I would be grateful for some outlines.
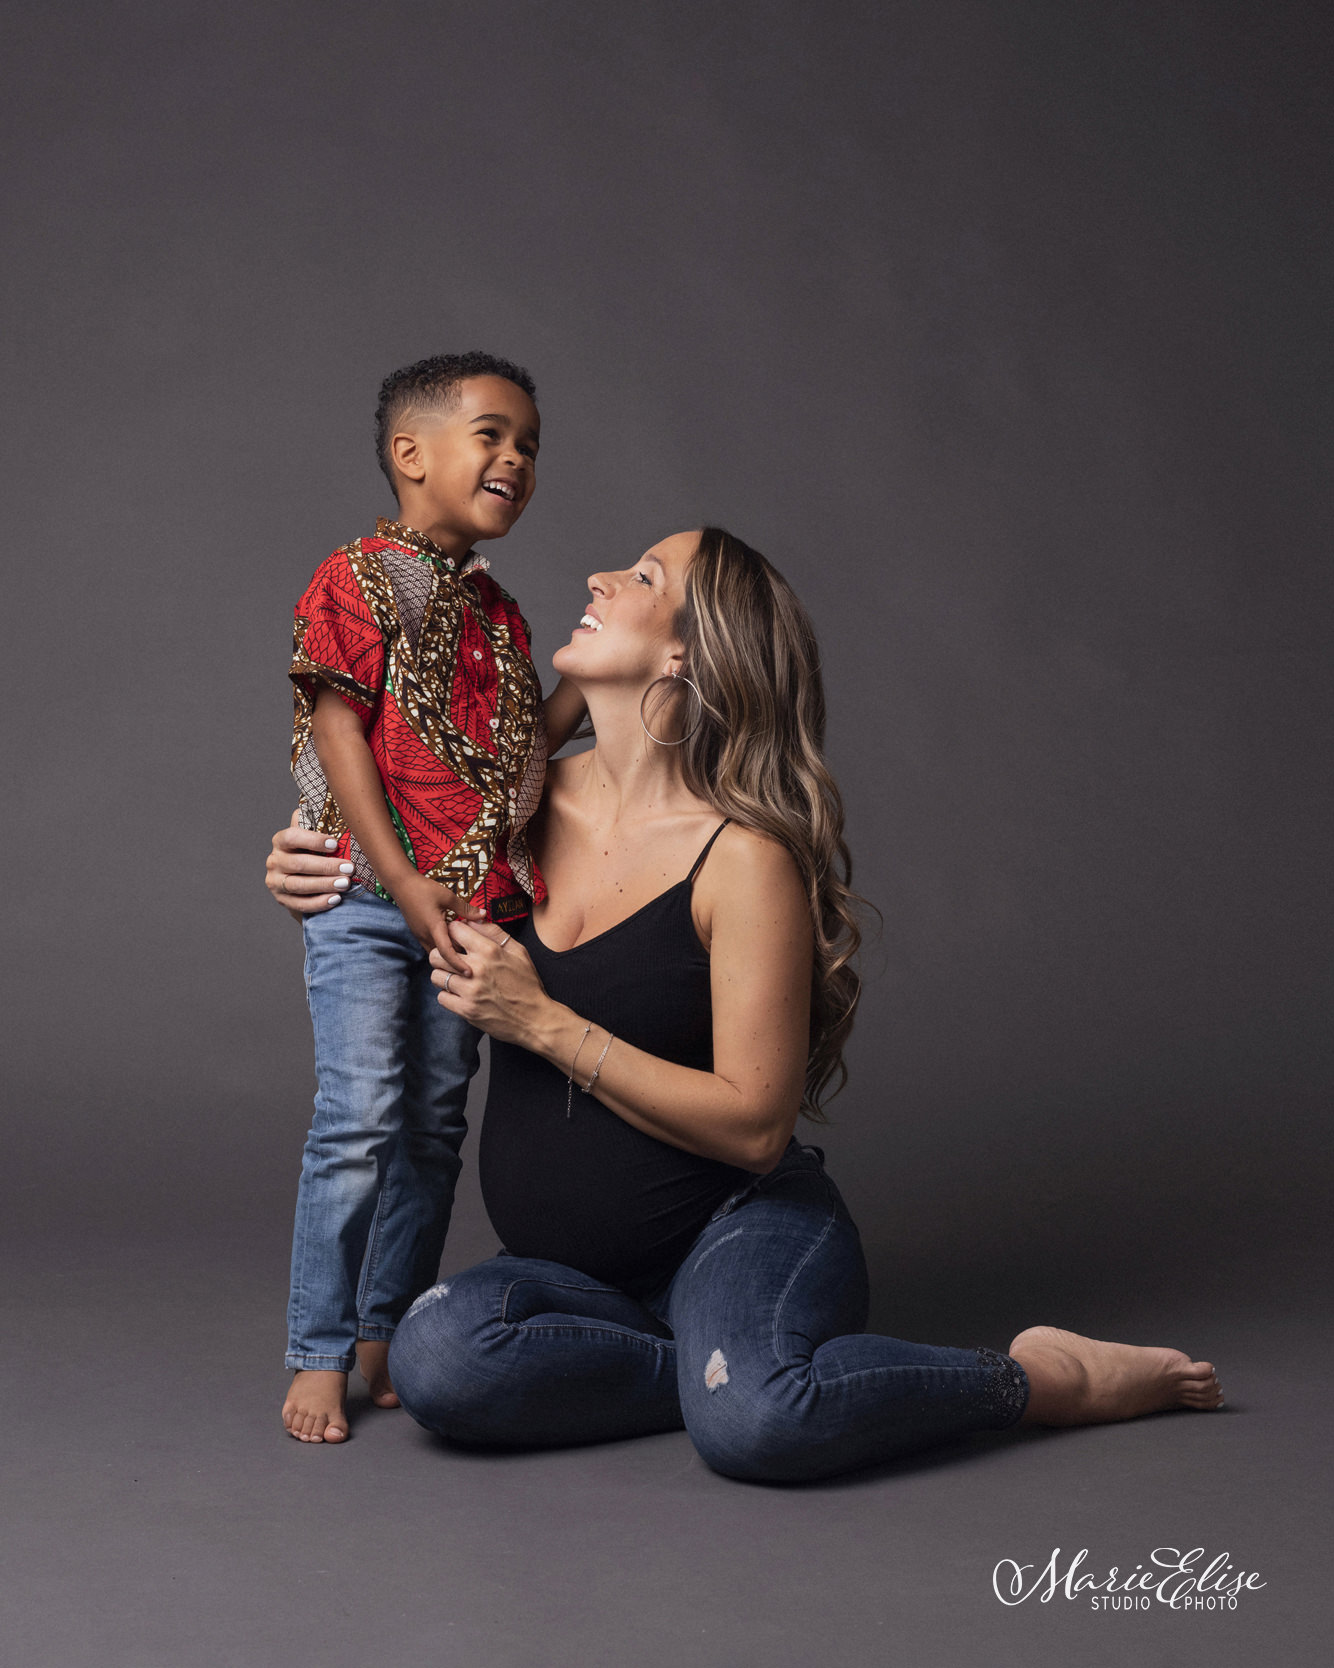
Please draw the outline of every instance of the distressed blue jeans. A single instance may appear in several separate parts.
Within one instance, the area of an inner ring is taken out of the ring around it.
[[[354,886],[336,909],[305,918],[305,976],[314,1033],[317,1083],[314,1118],[304,1149],[293,1237],[286,1365],[291,1368],[348,1369],[354,1363],[356,1339],[388,1340],[412,1301],[437,1278],[458,1173],[468,1087],[478,1063],[478,1032],[438,1004],[426,955],[395,905]]]
[[[774,1171],[743,1186],[716,1213],[664,1290],[643,1302],[562,1264],[501,1254],[423,1293],[395,1333],[389,1365],[396,1391],[411,1415],[426,1428],[466,1445],[557,1446],[685,1428],[706,1463],[721,1473],[751,1481],[796,1482],[834,1475],[973,1431],[1009,1427],[1019,1419],[1027,1402],[1028,1382],[1018,1362],[989,1350],[934,1347],[866,1333],[867,1277],[859,1236],[817,1150],[794,1144]]]

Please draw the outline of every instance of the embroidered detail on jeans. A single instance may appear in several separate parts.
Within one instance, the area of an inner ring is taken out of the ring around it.
[[[1021,1365],[1012,1358],[984,1347],[978,1347],[976,1353],[982,1365],[992,1369],[992,1374],[983,1391],[983,1400],[994,1415],[994,1428],[1006,1428],[1017,1423],[1022,1416],[1028,1401],[1029,1387],[1027,1377]]]
[[[723,1244],[732,1239],[741,1235],[744,1231],[743,1227],[739,1227],[714,1241],[696,1261],[692,1269],[692,1273],[697,1270],[707,1258]]]
[[[706,1386],[710,1392],[714,1392],[729,1381],[726,1361],[720,1348],[715,1350],[706,1364],[704,1378]]]

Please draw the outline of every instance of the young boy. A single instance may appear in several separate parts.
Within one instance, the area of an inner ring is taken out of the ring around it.
[[[478,1061],[477,1032],[436,1002],[427,955],[433,947],[455,968],[463,965],[446,932],[453,916],[511,922],[546,894],[521,839],[541,792],[547,728],[527,625],[471,546],[506,535],[533,495],[539,428],[532,379],[509,361],[469,352],[423,360],[385,379],[377,415],[378,458],[399,503],[399,517],[329,556],[297,605],[291,675],[297,701],[291,766],[301,793],[300,825],[324,831],[344,860],[340,907],[305,919],[306,981],[315,1039],[317,1086],[314,1120],[304,1150],[293,1241],[287,1363],[296,1373],[282,1413],[288,1432],[304,1441],[345,1441],[347,1373],[356,1359],[378,1406],[397,1406],[387,1372],[388,1341],[409,1305],[437,1276],[460,1160],[467,1090]],[[583,703],[564,683],[549,700],[552,731],[563,741]]]

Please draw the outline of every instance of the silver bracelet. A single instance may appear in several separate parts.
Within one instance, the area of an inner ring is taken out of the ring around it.
[[[575,1051],[567,1081],[567,1120],[572,1117],[572,1098],[575,1068],[579,1054],[592,1028],[591,1021],[586,1024],[578,1046]]]
[[[609,1033],[608,1039],[591,1075],[586,1084],[583,1085],[582,1092],[586,1094],[590,1093],[597,1079],[612,1042],[615,1040],[614,1035]]]

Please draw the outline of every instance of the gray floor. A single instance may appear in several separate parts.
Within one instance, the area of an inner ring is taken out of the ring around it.
[[[515,1668],[585,1665],[1026,1664],[1304,1664],[1328,1661],[1327,1505],[1325,1392],[1331,1363],[1312,1348],[1299,1303],[1239,1313],[1218,1290],[1208,1316],[1170,1281],[1124,1298],[1144,1342],[1207,1335],[1231,1396],[1218,1416],[1173,1415],[1115,1428],[973,1440],[928,1458],[825,1485],[789,1490],[738,1485],[708,1472],[683,1434],[548,1455],[477,1456],[444,1448],[399,1414],[363,1408],[345,1449],[298,1446],[280,1432],[283,1222],[266,1208],[234,1234],[187,1242],[101,1234],[76,1249],[27,1245],[12,1257],[4,1289],[9,1388],[4,1467],[4,1661],[35,1668],[266,1668],[271,1665],[455,1664]],[[1086,1598],[1002,1607],[990,1586],[999,1559],[1038,1564],[1088,1548],[1087,1569],[1128,1568],[1159,1546],[1204,1547],[1267,1582],[1227,1612],[1094,1612]],[[472,1191],[465,1192],[446,1268],[493,1248]],[[967,1342],[956,1320],[937,1341]]]

